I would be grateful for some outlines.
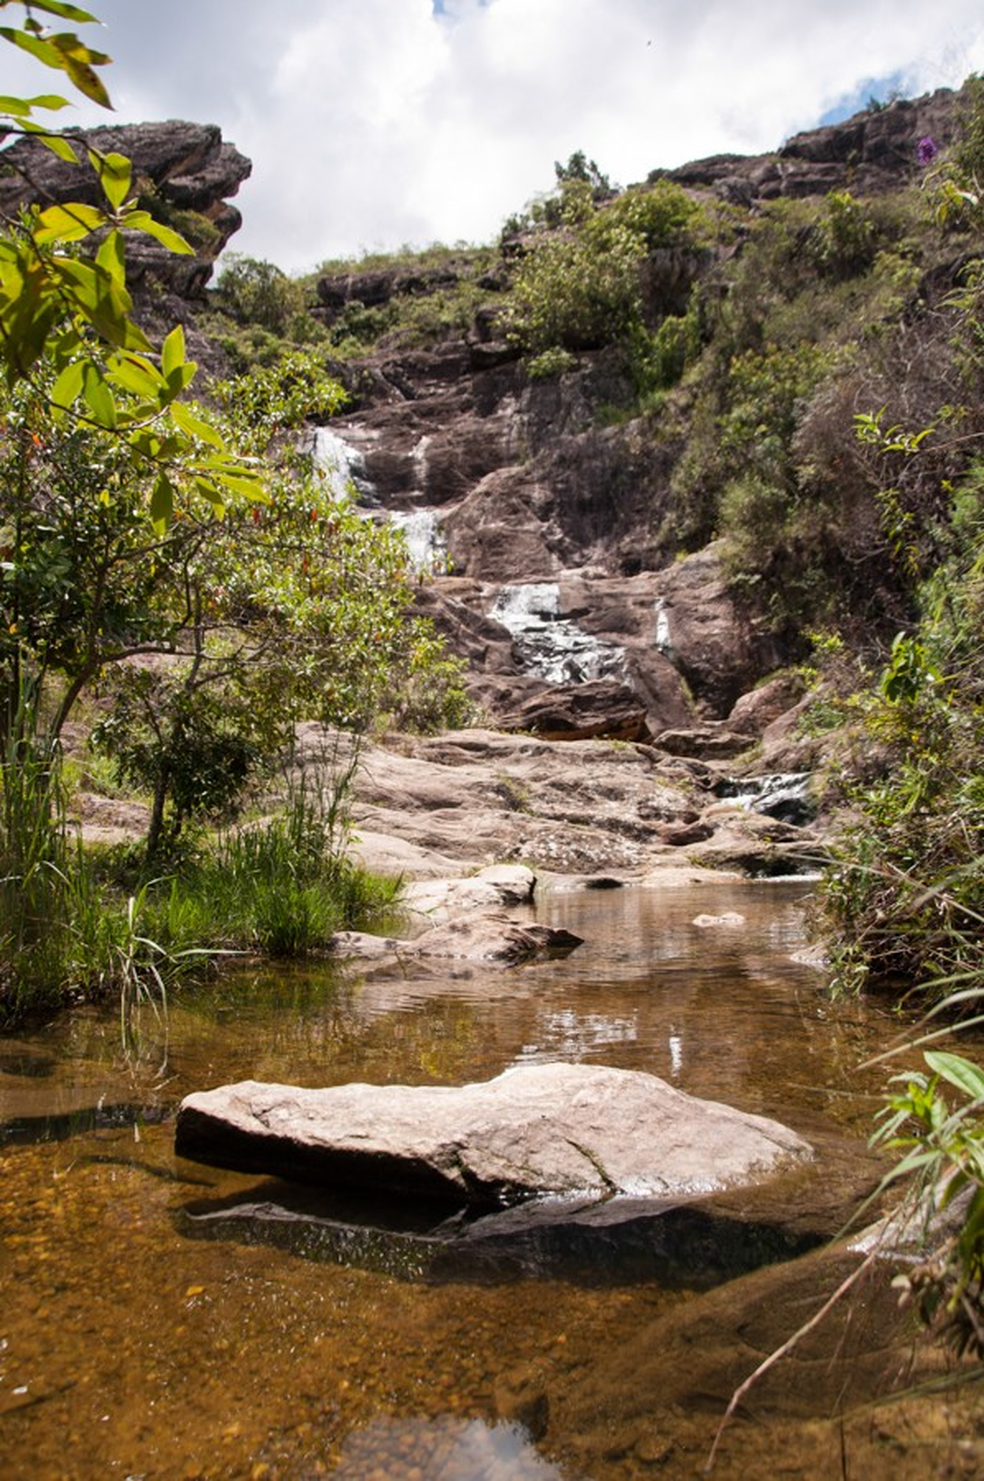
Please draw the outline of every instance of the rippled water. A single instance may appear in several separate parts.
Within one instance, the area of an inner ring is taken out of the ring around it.
[[[377,1239],[279,1242],[234,1221],[204,1237],[195,1211],[269,1196],[256,1179],[181,1162],[173,1154],[173,1109],[188,1091],[246,1077],[315,1085],[349,1081],[461,1083],[531,1059],[577,1059],[655,1072],[686,1090],[779,1117],[810,1137],[861,1148],[879,1079],[857,1075],[858,1060],[884,1030],[857,1007],[831,1008],[815,973],[789,959],[804,942],[802,884],[762,884],[688,889],[583,890],[545,895],[537,914],[584,937],[585,945],[565,959],[494,971],[459,963],[440,976],[301,970],[234,973],[172,1005],[167,1033],[147,1019],[137,1062],[123,1060],[113,1014],[83,1011],[36,1033],[0,1041],[0,1217],[4,1239],[0,1320],[0,1453],[3,1476],[367,1476],[530,1477],[693,1473],[694,1457],[683,1442],[621,1433],[604,1383],[608,1364],[667,1314],[700,1300],[698,1279],[668,1288],[637,1260],[604,1268],[604,1249],[538,1268],[430,1271]],[[693,925],[694,916],[736,913],[745,923]],[[420,1210],[403,1209],[400,1239],[411,1237]],[[611,1423],[612,1437],[596,1444],[597,1426]]]

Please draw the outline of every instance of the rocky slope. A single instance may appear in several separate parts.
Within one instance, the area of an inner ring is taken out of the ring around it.
[[[708,862],[743,859],[761,868],[761,840],[743,835],[714,854],[721,821],[704,817],[733,774],[808,768],[817,747],[796,737],[798,685],[783,638],[731,587],[718,543],[684,553],[675,524],[673,474],[685,449],[685,423],[670,420],[658,429],[631,414],[636,391],[618,347],[578,353],[575,368],[549,379],[533,379],[500,328],[500,303],[523,242],[509,240],[476,285],[490,296],[467,332],[414,349],[384,339],[361,360],[338,365],[352,396],[346,414],[312,433],[315,454],[337,487],[353,487],[367,516],[402,523],[420,574],[418,604],[468,661],[471,693],[483,714],[507,732],[532,733],[544,746],[535,763],[550,777],[557,765],[575,770],[591,796],[571,794],[557,814],[547,781],[532,787],[516,754],[503,761],[486,735],[476,793],[455,813],[465,757],[417,753],[417,765],[446,768],[431,784],[447,805],[386,804],[361,786],[359,825],[391,836],[408,805],[420,840],[461,863],[528,856],[563,869],[644,869],[656,853],[708,850]],[[840,189],[875,195],[912,181],[921,138],[945,146],[954,133],[954,95],[942,92],[916,102],[897,102],[791,140],[772,155],[699,161],[668,174],[693,194],[747,207],[782,196],[800,199]],[[163,215],[204,222],[195,259],[163,260],[152,244],[137,251],[132,273],[142,303],[144,314],[190,319],[216,255],[240,220],[228,201],[250,166],[213,128],[174,123],[95,132],[79,140],[131,155],[140,187]],[[417,264],[323,276],[315,312],[330,326],[355,305],[367,309],[439,295],[457,284],[465,270],[452,254],[442,266]],[[552,742],[628,742],[647,768],[689,766],[679,808],[653,812],[651,798],[614,796],[613,819],[591,816],[598,837],[583,839],[585,808],[596,813],[616,770],[610,754],[603,760],[607,783],[591,771],[596,758],[579,749],[556,762]],[[741,234],[728,246],[655,250],[646,263],[645,298],[654,318],[684,312],[693,283],[741,249]],[[79,174],[25,141],[4,154],[19,174],[0,183],[0,207],[9,211],[23,198],[63,198],[79,191]],[[489,849],[475,859],[476,808],[499,767],[517,796],[529,786],[535,805],[505,800],[510,826],[489,814],[482,835]],[[455,843],[454,817],[467,815],[468,848]],[[815,840],[807,840],[796,852],[815,857]]]
[[[657,743],[712,759],[746,750],[777,717],[750,699],[757,684],[792,658],[787,644],[728,583],[718,545],[684,555],[676,528],[673,475],[686,446],[679,422],[651,425],[628,414],[635,397],[627,366],[616,348],[578,354],[576,369],[547,380],[530,380],[515,348],[500,335],[501,309],[491,299],[466,336],[424,349],[377,351],[343,369],[352,393],[351,410],[319,435],[318,452],[341,480],[352,477],[367,510],[386,511],[407,527],[422,574],[420,605],[469,661],[473,696],[499,724],[553,738],[603,736]],[[753,158],[719,157],[664,173],[697,196],[750,206],[779,197],[822,197],[835,188],[872,196],[907,185],[917,176],[920,139],[944,148],[954,136],[955,95],[943,90],[915,102],[897,101],[790,140],[776,153]],[[444,291],[462,275],[451,257],[443,267],[379,270],[323,277],[318,284],[319,312],[329,325],[353,302],[376,307]],[[734,244],[701,250],[657,249],[646,263],[646,298],[654,319],[683,312],[693,283],[741,249],[741,233]],[[516,239],[504,241],[502,261],[479,281],[492,295],[508,284],[512,262],[526,247]]]

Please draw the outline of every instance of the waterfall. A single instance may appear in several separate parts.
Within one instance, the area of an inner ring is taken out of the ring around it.
[[[360,451],[347,443],[329,427],[317,427],[313,435],[313,453],[316,466],[323,472],[332,497],[340,501],[351,496],[358,503],[371,506],[378,503],[375,488],[367,476],[364,459]]]
[[[448,554],[447,547],[438,513],[432,510],[419,510],[411,512],[393,512],[388,517],[390,524],[403,531],[409,552],[411,563],[415,570],[432,574],[446,573]]]
[[[501,587],[489,615],[512,634],[517,655],[526,672],[552,683],[565,684],[601,679],[625,680],[625,650],[615,644],[598,639],[580,629],[573,620],[559,616],[559,588],[556,583],[540,582]]]

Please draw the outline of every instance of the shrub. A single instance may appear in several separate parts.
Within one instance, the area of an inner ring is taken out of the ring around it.
[[[304,309],[304,295],[300,284],[270,262],[237,254],[223,256],[223,266],[212,294],[215,306],[240,326],[254,326],[280,337],[287,335],[294,319]]]

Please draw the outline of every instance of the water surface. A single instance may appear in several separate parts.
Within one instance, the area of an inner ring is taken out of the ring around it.
[[[4,1476],[554,1476],[667,1474],[667,1447],[616,1434],[607,1450],[583,1448],[585,1383],[603,1384],[606,1363],[652,1323],[695,1300],[700,1283],[667,1285],[636,1259],[604,1270],[605,1254],[559,1258],[536,1272],[502,1269],[436,1274],[411,1260],[393,1262],[391,1245],[285,1247],[230,1229],[195,1238],[194,1210],[253,1198],[262,1180],[181,1162],[173,1155],[173,1114],[187,1092],[247,1077],[312,1085],[350,1081],[462,1084],[537,1059],[583,1060],[657,1073],[685,1090],[780,1118],[813,1139],[861,1151],[880,1077],[856,1069],[887,1025],[856,1004],[833,1007],[816,973],[790,959],[804,943],[803,883],[685,888],[580,891],[545,895],[537,915],[586,939],[572,956],[499,971],[458,963],[439,973],[333,971],[322,966],[232,973],[172,1003],[166,1030],[145,1013],[139,1055],[124,1057],[113,1012],[81,1011],[34,1033],[0,1041],[0,1225],[3,1235],[0,1329],[0,1454]],[[669,1474],[692,1474],[694,1458],[677,1444]],[[694,916],[730,913],[745,921],[694,926]],[[411,1233],[418,1210],[401,1211]]]

